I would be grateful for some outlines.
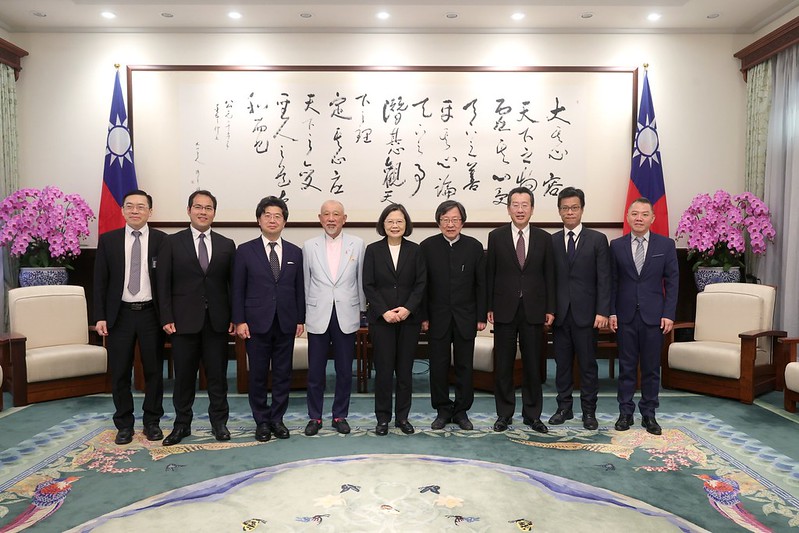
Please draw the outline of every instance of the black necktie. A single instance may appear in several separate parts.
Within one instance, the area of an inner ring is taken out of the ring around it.
[[[276,281],[279,277],[280,273],[280,265],[278,257],[275,249],[277,242],[269,242],[270,249],[269,256],[269,260],[272,272]]]
[[[200,239],[198,249],[198,257],[200,265],[204,273],[208,271],[209,261],[208,250],[205,241],[205,234],[201,233],[199,236]]]
[[[573,261],[575,255],[576,249],[575,245],[574,232],[569,230],[568,235],[569,238],[567,246],[567,255],[570,262]]]
[[[135,239],[132,245],[131,252],[131,260],[130,264],[128,289],[131,294],[135,296],[140,291],[141,273],[141,242],[140,240],[141,232],[135,229],[132,233]]]

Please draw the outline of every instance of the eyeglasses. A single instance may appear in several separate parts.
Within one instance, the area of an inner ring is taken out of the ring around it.
[[[196,211],[212,212],[216,209],[212,206],[207,205],[205,206],[197,204],[195,204],[191,206],[191,208]]]
[[[563,213],[572,212],[576,212],[581,211],[582,207],[578,205],[575,205],[571,206],[560,206],[559,211]]]
[[[403,220],[385,220],[384,225],[387,226],[400,226],[405,225],[405,221]]]
[[[457,217],[449,218],[445,217],[441,217],[443,218],[440,218],[440,224],[443,225],[447,225],[451,224],[456,225],[460,224],[462,221],[462,219]]]
[[[283,218],[282,214],[277,213],[277,214],[265,212],[261,215],[265,220],[271,221],[272,220],[279,221],[283,219]]]
[[[144,212],[148,210],[149,206],[145,204],[137,204],[125,203],[123,206],[124,210],[130,212]]]

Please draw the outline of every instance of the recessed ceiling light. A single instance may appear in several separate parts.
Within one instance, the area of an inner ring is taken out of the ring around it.
[[[173,18],[174,16],[174,14],[167,12],[163,12],[159,15],[162,16],[164,18]]]
[[[31,13],[32,15],[40,18],[44,18],[48,16],[47,15],[45,12],[39,11],[32,11]]]
[[[657,13],[652,13],[647,16],[647,18],[648,20],[654,22],[660,20],[661,16],[661,14]]]
[[[580,17],[584,19],[589,19],[593,17],[595,13],[591,12],[585,12],[581,14]]]
[[[707,19],[715,19],[720,17],[720,14],[718,13],[712,13],[706,16]]]
[[[378,19],[384,20],[390,18],[390,14],[387,12],[380,12],[376,15]]]
[[[106,19],[112,19],[116,18],[116,15],[112,12],[106,11],[101,13],[101,16]]]
[[[304,12],[305,13],[300,13],[299,17],[307,19],[312,18],[312,13]]]
[[[233,11],[228,13],[228,17],[232,19],[237,20],[242,18],[242,14],[238,12]]]
[[[449,12],[445,14],[446,18],[451,19],[455,19],[459,17],[458,13],[453,12]]]
[[[525,18],[525,14],[523,13],[513,13],[515,14],[511,15],[511,18],[516,21],[519,21]]]

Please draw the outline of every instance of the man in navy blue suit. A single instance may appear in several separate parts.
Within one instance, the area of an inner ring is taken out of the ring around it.
[[[554,326],[554,344],[557,367],[556,380],[558,409],[549,420],[549,424],[558,425],[573,418],[573,362],[576,356],[580,372],[580,395],[583,427],[595,431],[599,426],[595,415],[598,392],[598,374],[596,358],[597,335],[595,329],[607,327],[610,302],[610,268],[607,236],[597,231],[584,227],[581,221],[585,204],[584,191],[567,186],[558,194],[558,208],[565,228],[552,235],[556,277],[556,298],[557,304]]]
[[[262,235],[239,246],[236,252],[233,272],[232,319],[236,326],[236,335],[245,340],[249,361],[249,401],[256,424],[255,439],[262,442],[268,441],[273,433],[278,439],[288,439],[290,434],[283,421],[288,403],[295,337],[299,336],[304,332],[305,311],[302,251],[299,247],[282,239],[281,234],[288,218],[288,210],[285,201],[271,195],[261,200],[256,209],[256,217]],[[267,383],[271,365],[272,378],[272,405],[267,402]]]
[[[655,417],[655,411],[659,405],[658,396],[660,381],[660,355],[664,335],[671,331],[675,320],[679,275],[675,244],[672,239],[649,232],[655,218],[651,201],[642,197],[631,203],[626,217],[632,232],[610,242],[612,272],[610,329],[617,332],[619,359],[618,399],[620,414],[615,426],[618,431],[627,431],[634,422],[635,405],[633,401],[639,365],[641,376],[641,398],[638,405],[642,418],[642,425],[651,434],[660,435],[662,431]]]

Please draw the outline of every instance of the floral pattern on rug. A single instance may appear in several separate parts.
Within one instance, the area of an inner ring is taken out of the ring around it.
[[[783,528],[799,528],[799,502],[793,493],[799,485],[799,464],[705,413],[661,414],[665,434],[654,436],[641,429],[619,432],[612,430],[612,417],[600,415],[600,431],[586,431],[579,423],[560,425],[544,436],[518,424],[502,434],[492,431],[493,414],[471,414],[476,430],[464,431],[451,424],[441,430],[427,429],[428,420],[420,418],[411,420],[417,427],[417,434],[408,436],[393,430],[389,439],[488,439],[492,442],[506,442],[521,449],[535,449],[545,453],[588,454],[591,467],[612,475],[621,470],[667,476],[685,472],[694,480],[695,496],[706,500],[709,510],[749,531],[767,531],[761,517],[778,517]],[[228,442],[217,442],[200,420],[195,425],[192,436],[177,446],[163,447],[160,442],[150,442],[138,431],[130,445],[117,447],[110,413],[79,415],[8,450],[0,450],[0,465],[7,472],[0,476],[0,533],[19,531],[52,515],[70,498],[70,492],[84,489],[91,475],[142,475],[158,462],[160,471],[177,472],[187,467],[182,458],[201,452],[215,452],[275,445],[277,441],[258,443],[253,438],[254,424],[248,414],[232,415],[229,425],[233,439]],[[439,493],[442,486],[433,483],[419,487],[420,494],[435,495],[435,506],[448,509],[447,522],[462,529],[466,525],[479,523],[480,516],[462,511],[463,495]],[[314,439],[385,439],[374,434],[371,415],[350,416],[353,432],[346,437],[325,426]],[[360,492],[358,484],[344,484],[350,489],[319,497],[319,512],[298,514],[295,521],[319,525],[328,518],[324,503],[345,501]],[[310,439],[301,435],[305,418],[294,414],[286,419],[295,439]],[[520,529],[535,518],[518,516],[507,522]],[[256,520],[265,519],[254,514],[239,520],[239,528],[249,520],[254,528],[264,525]],[[385,507],[382,513],[390,517],[392,510]],[[47,500],[48,494],[60,496],[52,501]]]

